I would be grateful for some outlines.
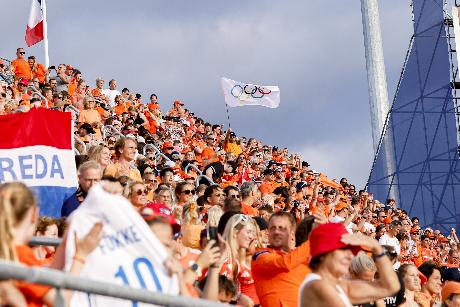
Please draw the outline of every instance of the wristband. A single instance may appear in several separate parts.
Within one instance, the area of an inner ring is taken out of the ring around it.
[[[373,253],[372,257],[374,261],[386,255],[386,252],[385,251],[381,251],[383,252],[379,254],[375,254]]]
[[[73,257],[74,262],[75,261],[77,261],[83,264],[87,263],[85,262],[87,261],[83,258],[76,255]]]

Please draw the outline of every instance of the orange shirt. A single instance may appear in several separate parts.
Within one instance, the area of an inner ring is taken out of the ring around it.
[[[16,79],[23,77],[29,80],[33,79],[32,78],[32,73],[29,65],[27,60],[23,59],[17,59],[13,61],[12,62],[13,70]]]
[[[212,158],[215,154],[215,153],[214,149],[210,147],[205,147],[207,148],[204,148],[201,154],[201,157],[202,161],[208,160]],[[215,162],[219,161],[219,159],[217,157],[213,159],[212,160],[207,162],[206,165],[203,164],[204,167],[209,164]]]
[[[77,85],[77,83],[76,79],[72,78],[69,83],[68,88],[68,96],[72,97],[71,96],[76,92]]]
[[[102,93],[100,89],[96,88],[95,88],[91,90],[91,95],[94,97],[100,97],[104,98],[105,97]]]
[[[128,109],[131,105],[130,101],[125,103],[121,102],[114,108],[115,113],[118,115],[120,115],[125,112],[128,112]]]
[[[23,281],[17,281],[16,284],[17,288],[21,291],[25,298],[29,307],[40,307],[44,305],[43,298],[47,292],[52,288],[48,286],[30,283]],[[44,262],[37,259],[34,254],[32,248],[25,246],[16,246],[16,251],[20,262],[28,266],[38,266],[40,267],[44,265]]]
[[[246,204],[242,202],[241,203],[241,207],[242,205],[241,212],[244,214],[252,216],[257,216],[258,214],[258,209]]]
[[[310,271],[307,265],[310,254],[309,242],[307,241],[295,249],[288,253],[281,250],[271,248],[259,249],[253,257],[251,268],[257,294],[259,298],[261,306],[267,307],[298,306],[298,294],[299,288],[305,277]]]
[[[35,70],[34,68],[32,71],[32,73],[33,77],[38,79],[40,83],[45,83],[46,69],[44,65],[42,64],[36,64]]]
[[[262,194],[268,194],[273,193],[277,186],[278,185],[273,183],[275,182],[267,182],[265,181],[260,185],[259,190]]]

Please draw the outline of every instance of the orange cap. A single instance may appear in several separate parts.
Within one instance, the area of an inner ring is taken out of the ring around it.
[[[344,209],[344,208],[348,208],[348,204],[342,201],[340,201],[335,207],[335,211],[340,211]]]
[[[444,286],[442,289],[441,294],[443,304],[452,294],[460,294],[460,282],[448,281]]]

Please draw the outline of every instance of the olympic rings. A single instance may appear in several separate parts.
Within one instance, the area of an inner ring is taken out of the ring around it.
[[[259,99],[271,93],[271,90],[265,87],[247,84],[243,86],[238,84],[237,84],[235,85],[234,85],[230,92],[233,97],[240,99],[248,98],[251,97],[255,99]]]

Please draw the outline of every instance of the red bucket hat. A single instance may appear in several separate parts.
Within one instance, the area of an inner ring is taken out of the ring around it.
[[[311,257],[314,258],[319,255],[334,251],[335,250],[349,247],[355,256],[362,248],[359,246],[354,246],[345,244],[341,241],[341,237],[345,234],[349,234],[345,227],[340,223],[327,223],[314,228],[310,236],[310,249]]]

